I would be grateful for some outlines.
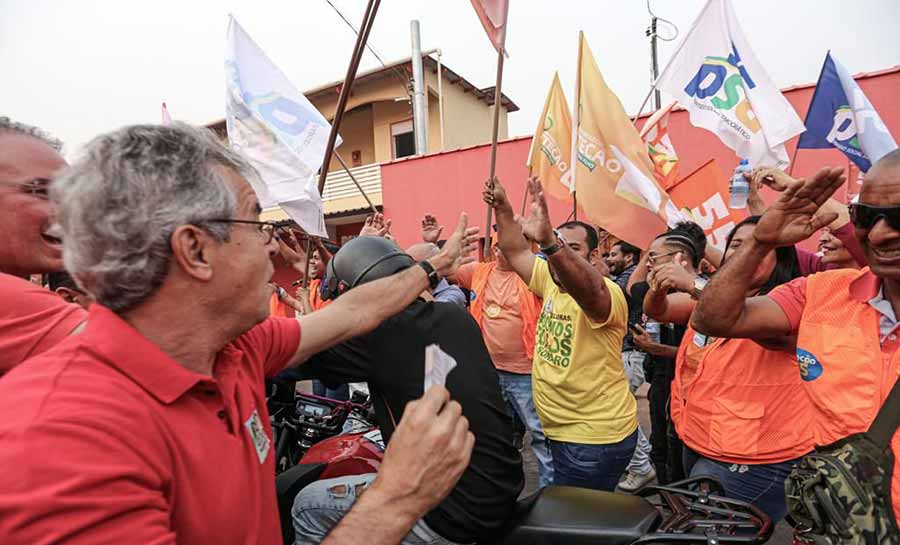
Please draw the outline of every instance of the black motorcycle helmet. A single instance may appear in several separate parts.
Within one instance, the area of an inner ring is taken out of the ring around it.
[[[323,299],[333,300],[346,291],[361,284],[389,276],[414,265],[415,261],[394,243],[384,238],[369,236],[360,236],[343,245],[330,261],[327,267]]]

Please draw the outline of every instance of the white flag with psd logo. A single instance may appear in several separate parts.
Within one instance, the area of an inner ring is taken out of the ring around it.
[[[680,44],[672,58],[657,80],[658,88],[671,94],[689,112],[691,124],[711,131],[739,156],[748,160],[751,166],[786,166],[789,162],[784,143],[806,129],[794,109],[774,84],[756,58],[738,23],[730,0],[709,0]]]

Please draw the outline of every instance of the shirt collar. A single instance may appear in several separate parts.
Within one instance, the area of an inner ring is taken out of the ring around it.
[[[434,290],[434,294],[444,291],[451,288],[450,284],[449,283],[446,279],[442,278],[441,278]]]
[[[849,289],[851,297],[861,303],[867,303],[881,294],[881,280],[871,272],[869,268],[864,268],[859,274],[851,283]]]
[[[87,324],[82,338],[86,346],[97,351],[97,355],[109,365],[120,371],[164,404],[172,403],[197,384],[205,381],[212,382],[211,378],[189,370],[174,360],[111,310],[99,304],[94,304],[90,306]]]

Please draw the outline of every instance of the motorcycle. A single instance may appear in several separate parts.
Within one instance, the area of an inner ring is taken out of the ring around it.
[[[518,501],[513,515],[496,535],[479,545],[639,545],[653,543],[704,543],[708,545],[759,544],[768,541],[774,527],[769,517],[754,505],[725,497],[722,485],[712,478],[697,477],[667,485],[647,485],[631,495],[564,486],[550,486]],[[293,545],[294,535],[291,511],[295,497],[305,487],[318,480],[342,476],[377,472],[384,452],[380,431],[375,427],[371,403],[362,397],[344,402],[299,393],[291,405],[294,414],[272,395],[270,403],[276,445],[276,457],[280,470],[276,476],[276,489],[284,545]]]
[[[551,485],[517,502],[515,513],[496,536],[477,545],[642,545],[652,543],[694,543],[710,545],[745,545],[766,543],[775,528],[769,517],[754,505],[725,497],[720,482],[706,477],[699,477],[664,486],[658,485],[646,486],[631,495],[564,486]],[[321,478],[327,463],[300,464],[276,477],[279,508],[285,545],[291,545],[294,540],[291,513],[294,498],[304,487]]]

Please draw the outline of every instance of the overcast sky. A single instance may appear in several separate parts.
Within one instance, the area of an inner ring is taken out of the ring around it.
[[[0,114],[45,128],[65,141],[67,156],[98,133],[131,123],[160,122],[160,102],[167,101],[172,117],[201,125],[224,116],[223,50],[228,13],[232,13],[301,91],[344,77],[355,36],[325,0],[69,0],[0,0]],[[554,70],[558,70],[570,101],[574,82],[578,30],[584,31],[606,80],[631,114],[635,112],[649,89],[649,42],[643,32],[650,22],[645,0],[511,0],[507,44],[510,54],[504,74],[503,90],[522,109],[509,117],[510,136],[529,134],[534,130]],[[827,48],[852,72],[873,71],[900,64],[900,0],[733,0],[740,24],[762,64],[780,87],[815,82]],[[423,49],[441,48],[444,63],[479,87],[493,86],[496,57],[468,0],[383,0],[369,42],[387,62],[410,55],[409,20],[420,19]],[[658,16],[672,20],[684,34],[706,0],[651,0]],[[365,0],[331,0],[357,26],[366,6]],[[661,69],[678,42],[660,42]],[[367,52],[361,69],[375,68],[379,62]]]

